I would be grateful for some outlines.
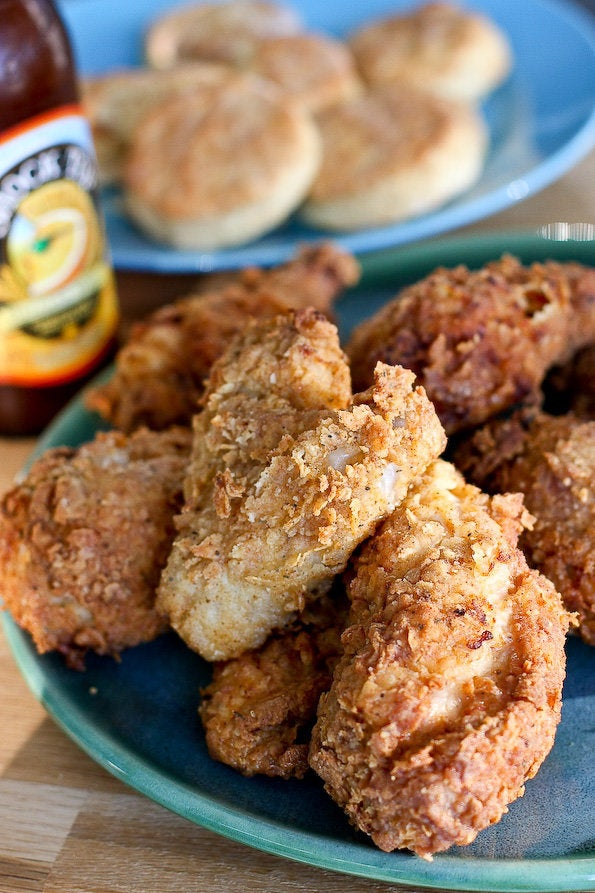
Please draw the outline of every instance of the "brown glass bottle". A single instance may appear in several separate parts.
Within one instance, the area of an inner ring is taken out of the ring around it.
[[[114,347],[118,313],[113,274],[105,251],[105,237],[96,195],[97,169],[89,128],[81,111],[72,51],[66,31],[52,0],[0,0],[0,434],[30,434],[41,430],[76,391],[104,363]]]

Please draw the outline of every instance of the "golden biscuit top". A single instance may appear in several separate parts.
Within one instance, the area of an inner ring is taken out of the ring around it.
[[[265,39],[259,42],[249,63],[249,69],[278,84],[285,93],[303,102],[314,111],[336,102],[350,97],[361,90],[360,80],[356,71],[352,55],[347,45],[325,36],[313,34],[302,34]]]
[[[357,191],[385,176],[404,171],[420,164],[425,156],[441,145],[453,126],[458,126],[471,117],[471,113],[465,108],[416,91],[395,89],[391,86],[379,86],[352,100],[327,110],[318,119],[325,149],[319,174],[309,196],[316,201]]]
[[[478,98],[502,80],[510,68],[510,51],[505,37],[491,20],[446,2],[433,2],[419,7],[409,14],[393,16],[364,26],[353,35],[350,45],[365,79],[372,83],[403,81],[438,95],[463,100]]]
[[[154,107],[141,123],[134,134],[125,175],[126,184],[148,204],[164,215],[184,219],[222,213],[244,201],[255,200],[275,186],[278,177],[299,160],[304,152],[317,151],[316,133],[310,118],[304,110],[282,97],[273,85],[252,75],[231,71],[213,70],[211,81],[192,91],[180,94]]]
[[[224,3],[193,3],[173,9],[170,13],[160,16],[148,30],[145,42],[145,51],[148,63],[153,67],[163,69],[173,67],[181,62],[199,59],[224,62],[230,64],[243,64],[258,41],[265,38],[297,33],[301,28],[300,18],[292,8],[279,3],[266,0],[231,0]]]

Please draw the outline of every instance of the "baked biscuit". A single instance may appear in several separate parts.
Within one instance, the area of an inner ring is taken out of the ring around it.
[[[447,2],[432,2],[403,15],[396,15],[364,26],[353,34],[349,42],[363,77],[370,84],[401,82],[446,98],[461,101],[475,101],[496,87],[507,75],[511,66],[511,52],[505,35],[491,20],[477,13],[461,9]]]
[[[176,92],[194,89],[206,81],[210,83],[219,67],[208,63],[192,63],[167,71],[158,71],[148,68],[122,69],[82,80],[82,95],[85,111],[91,126],[98,162],[100,179],[103,185],[120,181],[132,134],[137,125],[152,107]]]
[[[325,111],[318,118],[322,139],[322,163],[302,212],[305,220],[324,229],[345,231],[384,225],[425,213],[443,204],[473,184],[481,173],[487,146],[487,132],[482,117],[470,106],[452,103],[410,89],[402,90],[385,85]]]
[[[287,101],[273,85],[253,75],[229,69],[198,89],[162,102],[147,115],[135,130],[124,175],[125,196],[130,216],[150,237],[181,249],[213,250],[246,242],[259,236],[283,221],[304,198],[318,169],[320,154],[319,133],[309,113],[298,104]]]
[[[195,3],[180,6],[157,18],[147,31],[145,38],[145,55],[148,65],[158,69],[166,69],[191,60],[206,60],[242,65],[251,53],[255,43],[264,38],[295,34],[301,30],[301,21],[297,12],[290,7],[279,3],[265,0],[227,0],[227,2]]]
[[[361,91],[362,83],[357,73],[352,55],[345,43],[317,34],[299,34],[266,39],[257,44],[248,63],[248,68],[263,77],[275,82],[285,94],[304,103],[311,111],[316,112],[327,106],[350,98]]]

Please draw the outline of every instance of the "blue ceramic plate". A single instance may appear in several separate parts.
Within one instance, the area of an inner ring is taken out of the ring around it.
[[[264,778],[247,779],[209,758],[197,717],[198,689],[209,681],[209,667],[172,634],[124,653],[120,663],[94,656],[83,674],[68,670],[57,655],[37,656],[29,638],[4,614],[5,634],[29,687],[63,729],[103,767],[140,792],[195,823],[250,846],[311,865],[373,879],[439,889],[497,891],[594,891],[595,883],[595,651],[575,639],[568,641],[568,675],[564,695],[563,717],[553,749],[536,778],[528,783],[525,796],[513,804],[500,823],[482,832],[474,844],[436,857],[431,864],[404,852],[382,853],[365,837],[353,830],[313,774],[301,781],[283,781]],[[404,284],[420,278],[437,265],[465,262],[474,267],[511,250],[526,262],[547,257],[579,260],[595,266],[595,243],[549,242],[530,235],[494,235],[372,255],[365,260],[363,282],[337,306],[343,334]],[[94,436],[98,422],[77,399],[40,439],[37,452],[58,444],[75,445]]]
[[[515,69],[507,82],[487,100],[484,109],[491,134],[491,147],[482,177],[476,186],[436,212],[392,226],[339,235],[336,240],[353,252],[360,253],[413,242],[466,225],[502,210],[551,183],[575,164],[595,144],[595,22],[585,11],[563,0],[472,0],[467,5],[491,16],[509,34],[515,58]],[[108,233],[116,267],[180,273],[279,263],[293,254],[297,243],[320,238],[320,232],[304,227],[295,218],[259,240],[237,248],[214,252],[176,251],[149,241],[130,224],[122,212],[121,198],[117,190],[107,190],[104,196]],[[136,3],[117,0],[61,0],[61,7],[71,32],[82,72],[97,73],[126,64],[142,64],[142,36],[147,23],[162,10],[175,4],[172,0],[145,0]],[[308,28],[344,37],[359,23],[411,5],[411,0],[367,0],[355,4],[338,0],[293,0]]]

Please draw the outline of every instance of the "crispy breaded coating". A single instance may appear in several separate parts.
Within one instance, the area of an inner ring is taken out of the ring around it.
[[[186,504],[178,522],[179,532],[161,579],[157,604],[186,643],[208,660],[228,659],[262,644],[273,629],[285,627],[304,606],[306,599],[327,591],[334,577],[343,570],[352,551],[402,499],[410,483],[444,447],[444,435],[433,408],[421,389],[413,387],[414,375],[399,368],[378,367],[374,388],[350,402],[349,370],[339,346],[337,329],[315,310],[305,310],[253,324],[212,368],[203,411],[195,417],[192,462],[184,485]]]
[[[142,425],[159,430],[174,424],[189,424],[193,414],[198,411],[205,380],[215,359],[221,355],[231,340],[253,318],[270,318],[291,308],[313,306],[330,316],[332,303],[341,290],[357,281],[359,274],[358,264],[350,254],[329,243],[302,249],[295,259],[270,270],[251,268],[241,271],[234,280],[219,284],[212,290],[189,296],[160,308],[145,320],[135,325],[127,342],[117,354],[115,374],[109,382],[92,390],[87,397],[87,406],[127,433]]]
[[[232,660],[215,664],[211,683],[203,690],[199,713],[205,729],[207,746],[212,758],[231,766],[246,776],[262,774],[284,778],[303,777],[308,769],[309,736],[320,694],[330,686],[333,670],[341,650],[340,638],[346,616],[345,599],[324,597],[308,606],[292,627],[271,635],[260,649],[247,652]]]
[[[522,491],[527,508],[535,518],[533,526],[523,532],[520,543],[529,563],[551,579],[560,592],[568,610],[579,613],[578,632],[585,642],[595,646],[595,420],[581,420],[571,414],[555,417],[533,409],[516,411],[510,418],[492,421],[474,433],[466,443],[460,445],[455,455],[456,463],[470,479],[490,492]]]
[[[528,567],[515,542],[525,518],[520,495],[488,497],[466,482],[451,464],[438,459],[397,510],[361,550],[350,586],[352,604],[350,624],[343,635],[344,654],[337,666],[330,692],[321,697],[309,761],[325,782],[326,791],[345,809],[351,821],[385,851],[406,847],[424,858],[451,846],[469,844],[483,828],[499,820],[510,802],[522,794],[525,781],[535,774],[552,745],[560,714],[562,684],[565,672],[564,642],[569,618],[552,583]]]
[[[595,271],[577,264],[535,263],[526,267],[509,255],[473,271],[462,265],[452,269],[439,268],[419,282],[402,290],[400,294],[354,330],[346,349],[351,361],[355,389],[368,387],[376,362],[397,363],[413,370],[433,402],[448,434],[473,427],[522,400],[539,399],[539,390],[548,368],[562,361],[595,336]]]
[[[183,478],[190,451],[190,433],[184,428],[162,432],[138,431],[129,438],[118,432],[98,433],[95,440],[76,449],[64,447],[49,450],[33,464],[26,478],[5,495],[0,506],[0,592],[15,621],[30,633],[39,652],[61,651],[70,666],[82,669],[86,651],[115,655],[127,647],[153,639],[167,628],[166,618],[155,610],[155,590],[174,535],[174,516],[181,503]]]

